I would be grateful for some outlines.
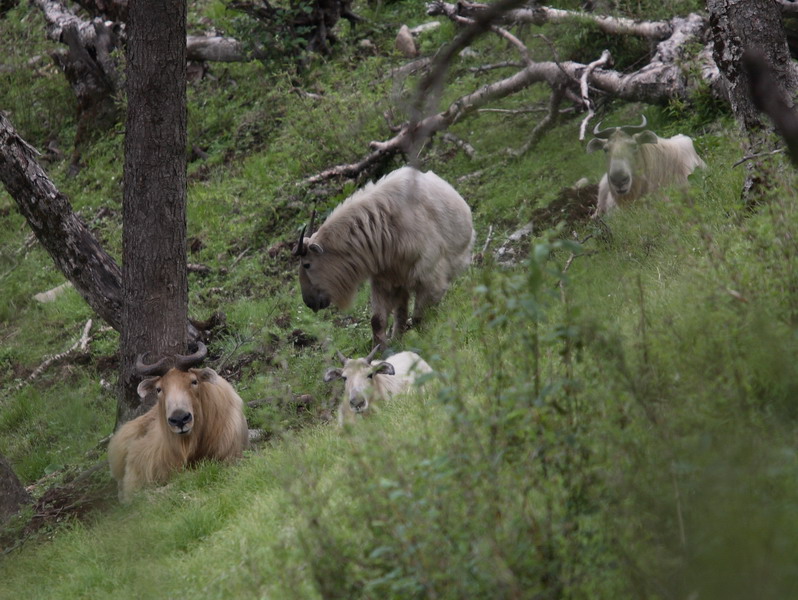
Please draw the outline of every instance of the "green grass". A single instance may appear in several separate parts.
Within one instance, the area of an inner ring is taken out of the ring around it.
[[[210,266],[210,275],[190,275],[190,314],[200,320],[220,310],[227,319],[211,340],[209,364],[227,375],[247,403],[247,419],[269,438],[234,466],[206,463],[140,495],[131,506],[94,509],[82,518],[56,519],[0,559],[0,598],[500,598],[788,598],[796,586],[796,429],[798,286],[795,174],[780,158],[773,159],[772,197],[754,212],[744,211],[739,196],[744,171],[730,167],[741,153],[734,121],[699,94],[693,106],[610,105],[607,123],[635,120],[642,111],[659,134],[689,133],[709,168],[692,176],[689,194],[672,189],[605,218],[606,228],[592,223],[552,230],[537,222],[527,257],[511,268],[499,267],[489,255],[459,278],[422,326],[407,333],[400,348],[418,350],[438,373],[425,389],[392,404],[355,428],[339,430],[331,423],[342,387],[321,382],[337,351],[362,356],[370,350],[368,291],[362,289],[352,310],[313,313],[300,302],[295,265],[287,249],[312,208],[327,211],[353,191],[352,183],[308,189],[298,182],[328,166],[359,159],[370,141],[390,138],[383,115],[389,108],[400,122],[416,80],[395,84],[385,73],[403,62],[392,49],[395,24],[420,22],[418,9],[407,2],[356,8],[375,20],[353,30],[344,24],[334,58],[313,58],[303,74],[275,63],[211,65],[212,77],[190,85],[189,142],[209,155],[189,164],[188,230],[194,245],[189,260]],[[46,356],[63,352],[76,341],[91,311],[73,289],[46,306],[32,296],[64,281],[45,251],[27,241],[29,231],[10,198],[0,192],[0,450],[35,495],[97,462],[97,444],[114,426],[117,334],[95,320],[88,357],[54,364],[33,382],[23,382]],[[472,160],[436,138],[421,163],[455,184],[473,208],[478,250],[493,227],[493,249],[580,176],[599,179],[603,162],[577,142],[578,120],[564,119],[525,156],[509,159],[502,150],[519,147],[540,116],[485,113],[458,122],[451,131],[478,151]],[[0,104],[29,142],[43,148],[53,136],[68,156],[75,131],[69,88],[53,68],[29,69],[28,54],[49,50],[36,9],[22,4],[0,23],[0,33],[14,41],[1,69]],[[68,158],[49,161],[49,172],[111,254],[120,255],[122,134],[113,130],[89,145],[80,174],[67,176]],[[488,37],[478,43],[479,58],[464,59],[449,76],[443,105],[489,80],[459,69],[507,57]],[[217,1],[192,6],[192,27],[205,15],[232,31],[238,17]],[[518,108],[547,100],[548,90],[538,87],[501,101],[495,107]],[[448,23],[422,42],[432,52],[455,32]],[[633,17],[653,8],[652,2],[622,2],[618,8]],[[696,10],[696,2],[655,3],[662,13]],[[377,56],[361,51],[357,43],[367,36],[381,49]],[[579,42],[577,32],[550,33],[560,44]],[[528,39],[543,60],[548,48]],[[562,240],[586,239],[581,249]],[[96,484],[111,483],[103,469]]]

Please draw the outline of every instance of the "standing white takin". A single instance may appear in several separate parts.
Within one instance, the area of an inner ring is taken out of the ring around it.
[[[387,347],[386,331],[390,314],[394,317],[392,337],[399,338],[408,325],[408,308],[411,295],[415,296],[413,324],[419,324],[427,307],[440,301],[453,279],[470,264],[474,235],[470,208],[454,188],[432,172],[423,173],[411,167],[403,167],[364,187],[335,208],[323,225],[314,234],[312,217],[307,238],[303,228],[294,252],[300,259],[299,277],[303,300],[314,312],[332,304],[344,309],[350,306],[360,283],[371,280],[372,328],[374,344]]]
[[[607,170],[599,184],[597,207],[593,217],[598,217],[619,205],[632,203],[644,195],[662,187],[674,184],[684,187],[688,185],[688,176],[698,167],[704,168],[707,164],[696,154],[691,137],[679,134],[670,138],[660,138],[653,132],[645,129],[647,121],[644,115],[641,124],[636,126],[623,126],[600,129],[601,123],[597,124],[593,132],[596,137],[587,144],[588,154],[602,148],[607,156]]]
[[[345,380],[345,389],[338,413],[338,423],[342,426],[348,423],[353,423],[358,415],[367,415],[377,403],[410,390],[420,376],[432,372],[432,368],[416,353],[408,351],[398,353],[383,361],[371,361],[380,346],[376,346],[366,358],[348,359],[339,352],[338,355],[343,364],[343,368],[331,368],[326,371],[323,381],[330,382],[339,379]]]

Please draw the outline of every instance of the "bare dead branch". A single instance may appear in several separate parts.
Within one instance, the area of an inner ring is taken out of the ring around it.
[[[561,86],[555,86],[552,91],[549,104],[549,110],[546,116],[536,125],[525,144],[520,148],[513,151],[509,151],[512,156],[519,156],[524,154],[536,145],[545,132],[549,130],[556,122],[559,112],[559,107],[562,101],[564,94],[564,88]]]
[[[588,64],[580,79],[580,84],[581,98],[584,105],[588,112],[587,116],[583,120],[580,125],[579,140],[583,141],[585,137],[585,131],[588,123],[595,114],[594,105],[589,96],[588,76],[599,66],[602,66],[611,62],[612,58],[608,50],[605,49],[602,53],[600,58]]]
[[[774,150],[747,155],[735,162],[732,166],[734,168],[748,161],[763,157],[766,157],[785,152],[787,149],[782,147]]]
[[[458,137],[450,133],[445,133],[441,136],[444,141],[451,143],[463,151],[468,157],[473,159],[476,155],[476,151],[472,145]]]
[[[524,64],[520,62],[514,61],[505,61],[499,63],[484,65],[476,67],[469,67],[467,71],[478,74],[504,68],[523,68]]]
[[[539,26],[548,23],[559,23],[579,21],[589,21],[594,23],[600,31],[611,34],[628,34],[658,40],[667,39],[673,33],[673,24],[669,21],[636,21],[628,18],[596,15],[586,12],[557,9],[544,6],[536,6],[532,8],[521,8],[508,11],[500,21],[505,24],[512,23],[530,23]],[[485,4],[466,2],[462,0],[455,5],[439,1],[428,4],[427,13],[431,15],[447,15],[451,12],[460,16],[474,18],[487,9],[489,5]]]
[[[61,361],[75,354],[82,354],[87,351],[88,345],[92,338],[89,335],[93,323],[92,319],[88,319],[84,326],[80,337],[69,349],[64,352],[50,356],[41,363],[24,381],[20,382],[13,388],[12,393],[17,391],[37,378],[48,368],[53,364]]]

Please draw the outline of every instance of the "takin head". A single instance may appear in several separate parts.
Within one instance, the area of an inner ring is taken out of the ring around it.
[[[639,171],[638,161],[640,154],[640,145],[657,143],[659,137],[653,132],[645,129],[647,121],[644,115],[642,123],[636,126],[611,127],[600,131],[601,123],[597,124],[593,132],[596,137],[587,144],[587,152],[591,153],[600,149],[604,150],[607,160],[607,181],[612,192],[615,197],[626,195],[630,192],[634,183],[634,177]],[[636,133],[632,132],[643,129]]]
[[[316,214],[315,209],[312,214],[307,238],[305,235],[306,227],[303,227],[293,253],[300,259],[299,274],[300,287],[304,303],[315,312],[328,307],[332,303],[342,308],[346,308],[351,301],[352,292],[338,289],[342,286],[336,284],[337,269],[335,260],[319,243],[312,241],[313,229]]]
[[[380,347],[376,346],[365,358],[349,359],[339,353],[338,354],[343,364],[342,368],[329,368],[324,376],[324,381],[328,383],[338,379],[344,379],[345,387],[343,402],[347,402],[352,412],[358,414],[366,412],[372,401],[382,399],[383,391],[374,379],[374,375],[395,375],[395,368],[391,363],[383,361],[372,365],[371,361]]]
[[[214,382],[217,377],[216,372],[209,368],[198,369],[190,367],[202,361],[207,354],[206,346],[199,341],[197,351],[191,355],[176,355],[174,359],[166,358],[152,364],[144,364],[142,355],[137,358],[136,369],[140,375],[150,376],[139,383],[137,391],[142,399],[154,392],[156,395],[160,413],[169,431],[179,435],[187,435],[191,433],[196,422],[198,414],[201,409],[199,402],[200,384]]]

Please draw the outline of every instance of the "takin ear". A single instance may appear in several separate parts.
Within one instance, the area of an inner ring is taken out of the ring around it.
[[[391,363],[383,361],[373,367],[371,375],[381,374],[379,375],[395,375],[395,368]]]
[[[634,139],[637,144],[653,144],[658,142],[658,137],[653,131],[647,130],[642,132],[638,133],[633,136]]]
[[[140,398],[145,399],[147,396],[149,394],[155,390],[155,383],[161,378],[157,377],[153,377],[142,380],[137,387],[137,392]]]
[[[190,371],[196,375],[199,380],[204,383],[215,383],[218,375],[213,369],[209,368],[204,368],[200,369],[190,369]]]
[[[319,255],[324,253],[324,251],[323,247],[319,244],[315,242],[314,242],[312,243],[311,243],[307,246],[309,250],[315,254]]]
[[[342,377],[342,370],[339,368],[329,368],[326,372],[322,380],[326,383],[329,383]]]
[[[606,146],[608,140],[598,138],[591,139],[586,148],[586,153],[592,153],[599,150],[603,150]]]

